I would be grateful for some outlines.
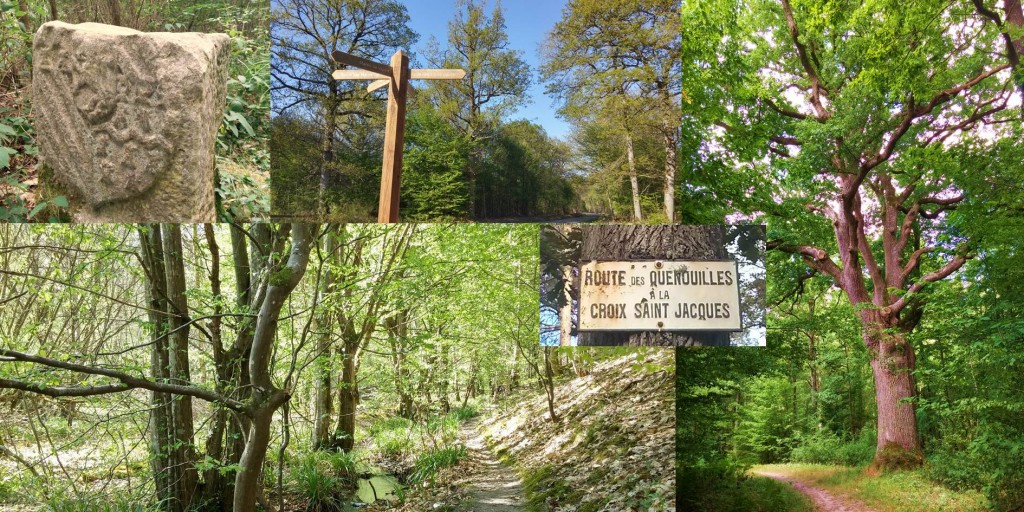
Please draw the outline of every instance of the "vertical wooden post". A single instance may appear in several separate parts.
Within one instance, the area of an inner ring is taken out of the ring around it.
[[[391,58],[392,75],[389,89],[380,197],[378,219],[378,223],[394,223],[398,221],[400,194],[400,182],[402,166],[406,105],[409,77],[409,59],[402,51],[398,51]]]

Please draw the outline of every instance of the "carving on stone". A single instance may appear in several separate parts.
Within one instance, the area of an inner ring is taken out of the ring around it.
[[[89,23],[78,25],[50,21],[39,28],[34,41],[34,104],[43,161],[53,169],[54,176],[86,205],[75,213],[79,221],[170,222],[214,222],[214,149],[217,131],[222,119],[227,80],[228,36],[221,34],[144,33],[120,27]]]

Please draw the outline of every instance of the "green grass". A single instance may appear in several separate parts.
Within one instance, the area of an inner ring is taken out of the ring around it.
[[[341,510],[343,503],[342,497],[345,492],[354,488],[357,473],[358,457],[352,453],[321,451],[315,451],[302,454],[291,464],[290,471],[291,488],[309,501],[307,511],[324,512]]]
[[[880,512],[926,511],[931,512],[969,512],[989,510],[988,502],[982,493],[975,491],[953,491],[927,479],[922,470],[888,472],[877,476],[870,475],[864,467],[852,467],[809,464],[783,464],[754,467],[786,475],[831,492],[864,502],[868,506]]]
[[[54,499],[49,501],[43,509],[47,512],[149,512],[159,510],[155,507],[152,507],[145,504],[134,503],[124,499],[114,499],[94,497],[93,498],[71,499]]]
[[[410,474],[410,482],[417,483],[427,481],[433,482],[435,475],[443,469],[455,466],[463,458],[467,455],[467,449],[461,445],[456,445],[430,449],[425,451],[417,456],[412,472]]]

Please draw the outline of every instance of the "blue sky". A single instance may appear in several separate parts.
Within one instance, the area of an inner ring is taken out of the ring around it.
[[[524,118],[542,125],[550,136],[566,139],[571,128],[566,122],[556,116],[557,107],[553,98],[544,95],[544,85],[539,83],[537,73],[541,62],[539,47],[560,17],[565,2],[557,0],[505,0],[500,2],[505,14],[506,26],[511,48],[522,51],[524,60],[529,63],[534,73],[533,83],[528,92],[530,102],[513,114],[510,118]],[[447,39],[448,23],[455,15],[455,0],[404,0],[409,13],[411,28],[420,35],[420,40],[412,51],[418,55],[422,53],[432,34],[445,47]],[[487,0],[487,14],[493,9],[494,0]]]

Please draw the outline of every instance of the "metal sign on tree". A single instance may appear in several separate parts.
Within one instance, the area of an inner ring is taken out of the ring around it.
[[[357,56],[334,50],[332,57],[336,62],[360,69],[334,71],[332,77],[337,80],[374,80],[367,88],[368,93],[388,85],[388,101],[378,219],[379,223],[393,223],[398,221],[401,175],[407,95],[410,87],[409,80],[423,79],[460,80],[465,77],[467,71],[460,69],[409,69],[408,57],[400,50],[391,57],[390,65],[379,63]]]

